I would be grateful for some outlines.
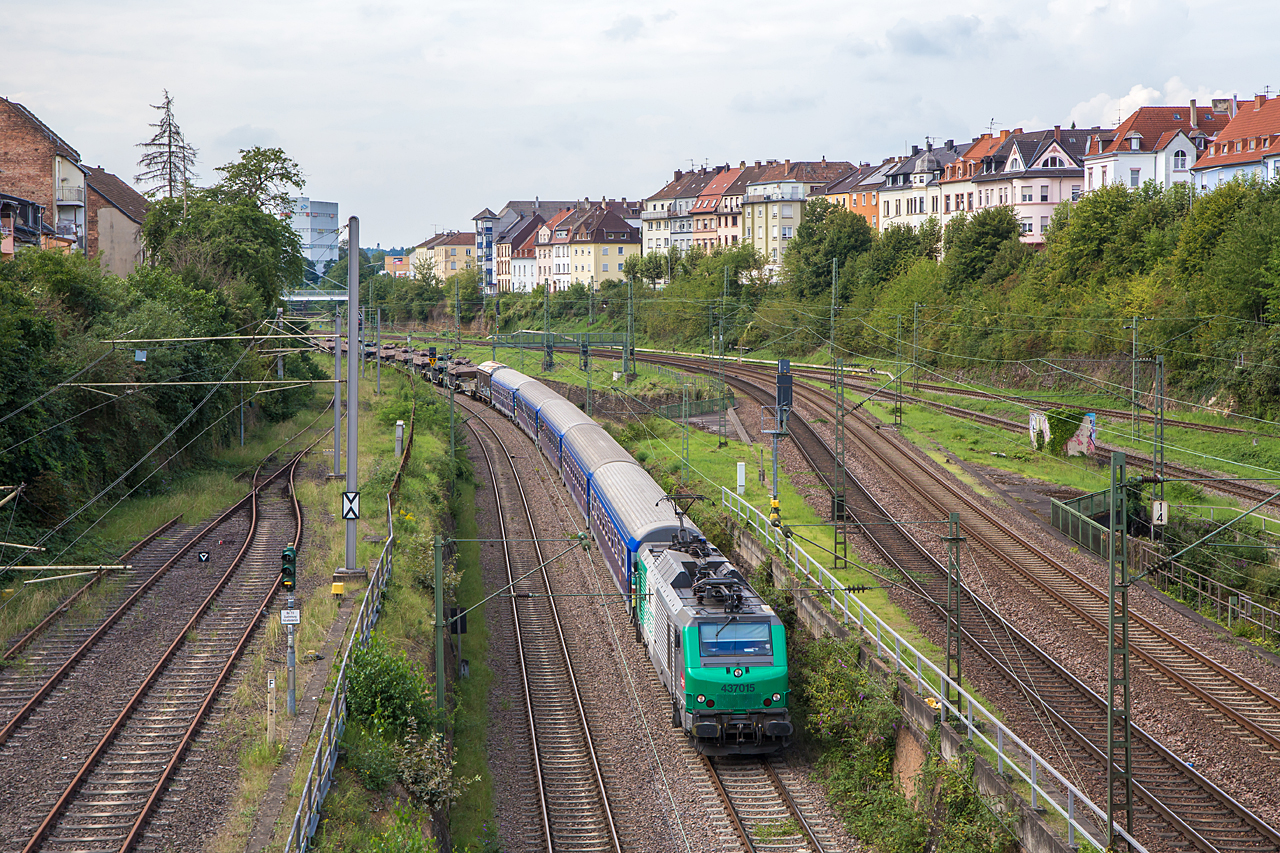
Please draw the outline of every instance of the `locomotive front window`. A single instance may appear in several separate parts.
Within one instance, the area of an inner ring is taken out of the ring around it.
[[[771,630],[769,622],[734,622],[705,622],[699,624],[699,633],[702,657],[731,656],[772,656]]]

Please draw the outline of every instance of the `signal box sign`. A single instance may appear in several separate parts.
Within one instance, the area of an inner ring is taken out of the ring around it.
[[[341,512],[343,520],[357,520],[360,518],[359,509],[359,492],[342,492],[342,510]]]
[[[281,623],[284,625],[296,625],[300,624],[300,609],[283,609],[281,612]]]

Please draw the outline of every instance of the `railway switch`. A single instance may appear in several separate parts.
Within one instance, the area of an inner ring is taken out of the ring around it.
[[[281,582],[283,588],[289,591],[293,591],[296,585],[296,549],[291,545],[285,547],[282,551]]]

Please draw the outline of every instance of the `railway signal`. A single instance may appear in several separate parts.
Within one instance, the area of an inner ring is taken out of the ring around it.
[[[281,583],[284,589],[291,592],[295,589],[296,583],[296,549],[291,545],[286,547],[282,550]]]

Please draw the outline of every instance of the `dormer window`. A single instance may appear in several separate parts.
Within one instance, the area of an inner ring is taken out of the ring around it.
[[[1065,164],[1061,157],[1052,156],[1045,159],[1042,163],[1042,168],[1064,168]]]
[[[1140,150],[1140,137],[1133,137],[1129,139],[1130,145],[1130,150],[1135,151]]]

